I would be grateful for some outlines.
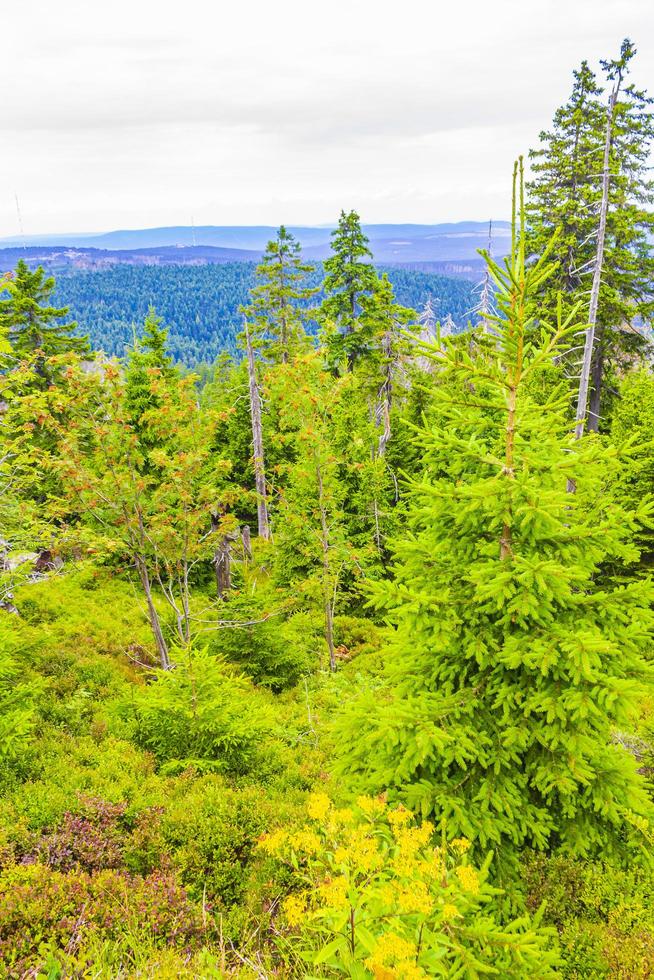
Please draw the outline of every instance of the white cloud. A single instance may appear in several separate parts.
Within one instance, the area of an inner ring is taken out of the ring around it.
[[[19,194],[26,233],[190,223],[191,214],[197,223],[319,223],[334,219],[341,207],[356,207],[367,221],[434,221],[506,215],[511,160],[532,145],[569,89],[572,69],[584,58],[612,57],[626,34],[640,47],[634,80],[651,88],[654,82],[654,13],[648,0],[538,0],[454,3],[435,0],[336,0],[322,4],[285,0],[222,0],[115,0],[104,4],[75,0],[34,0],[3,11],[2,109],[4,144],[0,158],[0,236],[17,233],[14,191]]]

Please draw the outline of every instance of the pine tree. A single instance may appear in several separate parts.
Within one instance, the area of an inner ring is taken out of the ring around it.
[[[34,372],[38,379],[38,386],[46,387],[56,379],[58,371],[49,359],[69,352],[88,353],[89,346],[86,338],[73,335],[77,325],[73,322],[65,323],[55,322],[67,317],[68,307],[59,308],[48,305],[55,286],[55,278],[47,275],[41,266],[32,272],[22,258],[18,263],[14,274],[5,283],[9,298],[0,300],[0,327],[7,335],[15,354],[22,359],[33,360]]]
[[[616,451],[595,439],[575,441],[569,425],[567,392],[560,385],[543,400],[532,396],[538,378],[578,327],[574,312],[565,318],[559,308],[555,324],[535,299],[554,270],[546,252],[539,262],[525,269],[524,228],[516,229],[514,204],[513,246],[504,269],[488,259],[497,290],[493,337],[480,337],[472,357],[463,346],[447,341],[441,360],[442,383],[435,391],[438,408],[417,435],[424,459],[424,472],[409,485],[409,529],[396,545],[395,581],[375,587],[371,602],[394,626],[387,652],[387,688],[363,695],[338,724],[343,770],[369,792],[387,790],[421,812],[444,819],[448,834],[469,836],[483,848],[500,843],[505,856],[524,846],[545,848],[557,845],[580,855],[595,851],[614,857],[628,842],[645,847],[644,822],[652,817],[652,806],[634,760],[611,734],[630,725],[645,678],[654,622],[652,583],[640,581],[625,585],[607,576],[608,566],[623,567],[639,558],[633,539],[637,516],[616,502],[613,488],[621,472]],[[566,479],[574,477],[578,493],[567,494]]]
[[[302,261],[300,243],[281,225],[276,238],[268,242],[261,262],[256,269],[257,284],[250,292],[250,304],[242,309],[249,322],[251,331],[257,339],[257,345],[265,356],[275,362],[286,363],[297,353],[307,348],[308,342],[304,327],[307,311],[303,306],[319,289],[307,286],[307,279],[314,270],[313,266]]]
[[[151,382],[157,377],[169,380],[177,373],[172,365],[172,360],[167,353],[167,329],[162,326],[162,319],[156,315],[154,308],[150,307],[144,322],[142,332],[128,352],[127,365],[125,376],[125,402],[131,423],[136,429],[143,444],[148,443],[150,448],[154,448],[152,441],[152,434],[144,420],[148,411],[161,407],[161,396]]]
[[[562,230],[552,253],[559,267],[542,288],[543,305],[551,308],[559,291],[563,294],[564,312],[581,300],[588,311],[592,279],[597,263],[597,244],[603,188],[604,154],[608,123],[608,202],[595,335],[589,427],[597,430],[603,376],[610,375],[645,345],[632,324],[654,312],[650,285],[654,270],[654,254],[650,243],[654,217],[647,209],[654,199],[654,184],[648,176],[649,150],[654,133],[654,116],[651,110],[652,99],[632,85],[621,86],[636,50],[629,41],[624,41],[619,60],[601,63],[610,81],[615,82],[616,72],[620,74],[619,92],[607,111],[602,99],[603,90],[586,61],[575,74],[571,99],[555,113],[552,131],[541,133],[541,148],[531,153],[534,178],[530,185],[528,252],[541,255],[556,227]]]
[[[324,262],[325,276],[323,287],[326,297],[320,309],[321,319],[324,325],[328,351],[333,365],[345,361],[350,370],[368,348],[369,338],[361,328],[361,316],[364,298],[373,292],[377,278],[367,238],[362,231],[358,214],[353,211],[346,213],[342,210],[337,229],[332,234],[332,250],[334,254]]]

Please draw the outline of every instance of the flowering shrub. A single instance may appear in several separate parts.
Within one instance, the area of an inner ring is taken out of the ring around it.
[[[60,825],[52,832],[43,836],[37,847],[37,854],[40,860],[61,870],[69,870],[76,867],[89,871],[120,867],[123,862],[123,852],[125,833],[119,822],[126,809],[126,803],[113,804],[99,799],[84,799],[84,813],[66,812]]]
[[[487,881],[489,858],[479,870],[468,861],[469,842],[462,838],[433,846],[434,827],[427,821],[417,826],[409,810],[388,807],[382,798],[359,797],[356,807],[337,809],[323,792],[311,795],[308,806],[310,825],[295,831],[276,830],[260,839],[259,848],[292,868],[298,887],[282,900],[283,940],[300,958],[330,975],[335,971],[360,980],[371,977],[381,980],[414,980],[425,977],[474,977],[491,974],[504,978],[553,978],[558,957],[554,947],[554,931],[541,926],[538,913],[533,919],[526,917],[500,925],[491,904],[499,893]]]
[[[106,942],[126,934],[143,935],[160,946],[191,948],[201,945],[208,938],[204,915],[191,904],[185,892],[170,874],[155,873],[146,878],[108,870],[91,875],[80,870],[65,874],[41,864],[5,868],[0,877],[0,961],[6,965],[8,977],[25,977],[29,969],[42,965],[39,949],[44,943],[71,953],[91,936],[99,933]]]

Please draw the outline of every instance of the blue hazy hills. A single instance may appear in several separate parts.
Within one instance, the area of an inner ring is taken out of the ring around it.
[[[166,264],[211,263],[258,260],[268,241],[277,233],[274,226],[176,226],[146,229],[120,230],[97,234],[65,234],[0,238],[0,262],[3,268],[10,268],[21,254],[31,260],[43,259],[44,263],[75,267],[85,267],[118,263],[153,264],[160,262]],[[377,263],[390,264],[438,264],[432,271],[472,277],[479,267],[478,249],[488,245],[488,222],[466,221],[440,224],[372,224],[363,226]],[[289,230],[301,243],[307,259],[321,260],[329,256],[331,227],[289,226]],[[493,222],[493,250],[496,255],[507,254],[510,230],[508,222]]]

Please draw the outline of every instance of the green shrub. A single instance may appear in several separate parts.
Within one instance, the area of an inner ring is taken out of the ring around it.
[[[226,627],[213,634],[209,648],[237,665],[257,683],[278,692],[296,684],[303,676],[316,670],[324,654],[320,620],[306,612],[299,612],[286,619],[269,613],[276,603],[274,598],[234,595],[223,607],[224,618],[236,623],[249,623],[253,625]],[[277,597],[277,605],[282,603]]]
[[[531,855],[526,862],[525,871],[529,906],[534,908],[545,902],[546,921],[556,926],[560,934],[563,959],[562,975],[569,978],[614,977],[626,980],[643,980],[651,976],[654,965],[654,878],[651,869],[637,868],[622,870],[599,863],[585,862],[562,856],[548,858],[542,855]]]
[[[250,689],[247,682],[230,672],[221,660],[203,651],[190,651],[173,655],[177,665],[170,671],[157,670],[152,684],[134,693],[129,709],[133,714],[133,736],[137,744],[151,751],[167,773],[179,772],[190,766],[202,771],[245,772],[252,766],[266,720],[262,701],[257,705],[255,692]]]
[[[0,960],[5,964],[8,977],[21,978],[40,966],[49,955],[52,963],[54,949],[72,951],[90,935],[100,933],[105,940],[131,934],[141,934],[158,946],[192,948],[201,945],[211,933],[212,918],[195,907],[171,874],[156,873],[144,878],[106,869],[93,875],[80,871],[64,873],[40,864],[8,867],[0,875],[0,893],[4,897],[0,907]],[[47,944],[45,955],[41,951],[42,944]]]

